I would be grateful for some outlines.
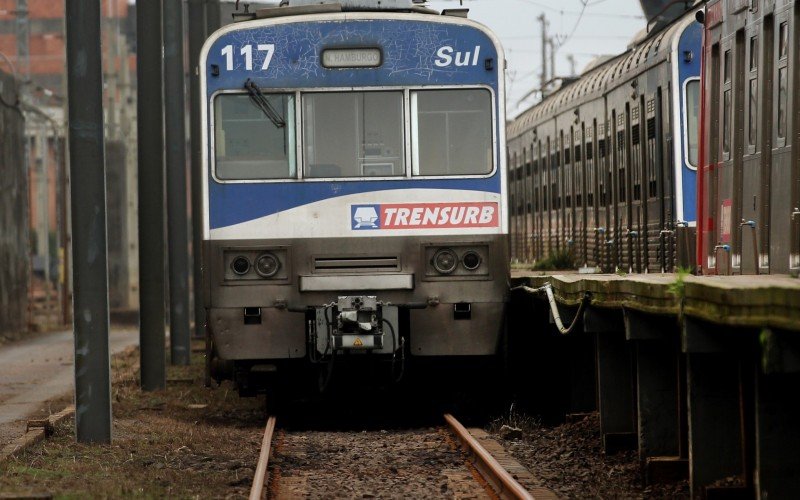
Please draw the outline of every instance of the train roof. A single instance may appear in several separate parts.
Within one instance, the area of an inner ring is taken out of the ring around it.
[[[682,34],[689,18],[694,19],[694,9],[679,18],[668,27],[654,35],[630,46],[627,51],[591,68],[576,81],[558,90],[520,114],[506,129],[509,140],[522,135],[533,125],[547,118],[570,110],[581,104],[585,97],[611,89],[637,75],[652,64],[667,60],[673,40]]]
[[[278,7],[259,9],[256,13],[256,17],[263,18],[322,13],[355,11],[362,12],[386,11],[391,12],[412,12],[437,15],[440,13],[424,6],[426,0],[281,0]],[[452,14],[464,18],[466,9],[451,9]]]

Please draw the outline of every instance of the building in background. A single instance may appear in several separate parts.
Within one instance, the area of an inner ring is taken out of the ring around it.
[[[28,325],[45,328],[70,323],[69,312],[71,307],[68,222],[69,184],[66,148],[66,67],[64,2],[48,0],[0,0],[0,68],[14,74],[20,88],[20,106],[25,118],[23,157],[28,160],[30,276]],[[108,204],[109,287],[111,308],[133,309],[138,303],[138,262],[136,204],[136,133],[135,48],[130,35],[131,19],[127,0],[101,0],[105,94]]]

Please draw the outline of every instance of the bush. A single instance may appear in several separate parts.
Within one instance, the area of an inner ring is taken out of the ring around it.
[[[573,270],[576,268],[573,255],[570,250],[558,249],[546,258],[538,260],[533,266],[532,270],[542,271],[551,270]]]

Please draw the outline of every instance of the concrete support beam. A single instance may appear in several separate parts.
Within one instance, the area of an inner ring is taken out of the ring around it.
[[[680,369],[680,349],[678,325],[674,318],[640,313],[626,309],[625,315],[626,339],[639,339],[635,342],[639,443],[639,453],[643,463],[646,457],[667,456],[678,456],[680,451],[680,414],[681,410]]]
[[[633,356],[630,344],[626,342],[622,311],[587,308],[584,317],[584,328],[586,332],[596,335],[597,394],[604,451],[609,454],[626,449],[634,449],[636,445],[636,410]]]
[[[740,402],[739,363],[732,355],[709,353],[689,353],[687,357],[687,370],[689,426],[690,485],[693,496],[705,496],[705,488],[718,480],[733,476],[743,476],[743,443]]]
[[[756,463],[755,482],[757,497],[762,498],[793,498],[800,490],[800,414],[800,377],[799,373],[766,375],[759,371],[756,389]]]
[[[561,335],[555,326],[551,327],[554,335],[559,336],[566,354],[566,366],[569,383],[566,389],[567,393],[565,400],[567,413],[581,414],[597,410],[596,385],[596,361],[594,335],[585,333],[580,322],[584,319],[578,317],[577,322],[569,335]],[[559,306],[559,314],[564,325],[571,325],[579,311],[579,307],[567,307]],[[556,325],[550,311],[549,318],[551,325]]]

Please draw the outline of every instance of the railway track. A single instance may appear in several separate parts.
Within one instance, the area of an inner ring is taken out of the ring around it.
[[[553,492],[539,486],[527,470],[504,453],[501,446],[479,430],[480,439],[450,414],[444,414],[445,427],[424,431],[402,431],[398,440],[387,431],[380,431],[379,435],[386,438],[379,441],[367,439],[380,457],[369,457],[368,462],[379,462],[374,469],[366,470],[358,462],[360,450],[349,456],[350,460],[342,469],[363,470],[355,484],[343,484],[349,481],[347,473],[342,473],[340,486],[345,494],[368,497],[386,495],[365,485],[366,491],[359,491],[359,482],[371,473],[381,474],[380,458],[397,465],[386,467],[385,476],[398,478],[406,486],[412,486],[410,491],[400,491],[390,486],[384,493],[394,496],[429,496],[430,491],[414,490],[414,482],[403,478],[399,469],[403,464],[403,458],[392,459],[392,441],[401,447],[406,446],[412,462],[430,465],[435,469],[411,470],[412,474],[424,476],[419,484],[436,482],[436,475],[431,475],[434,470],[447,480],[436,487],[440,496],[470,497],[490,495],[498,498],[523,500],[558,498]],[[286,484],[269,484],[268,473],[269,457],[273,448],[276,420],[274,416],[268,418],[249,499],[258,500],[272,496],[278,497],[317,496],[321,493],[331,494],[336,485],[326,484],[316,491],[308,485],[310,477],[299,474],[282,478],[277,482]],[[308,466],[324,475],[324,465],[315,466],[313,462],[318,460],[327,465],[326,452],[345,454],[353,449],[364,450],[356,443],[351,443],[351,449],[343,444],[341,435],[336,435],[337,443],[320,445],[314,436],[304,438],[307,448],[289,446],[282,452],[286,457],[281,463]],[[446,456],[448,451],[452,456],[455,446],[454,437],[469,457],[465,461],[463,454],[456,452],[457,458]],[[462,471],[452,466],[460,462]],[[521,477],[525,479],[525,487],[517,479]],[[480,442],[490,442],[489,449]],[[313,453],[312,448],[318,448],[318,453]],[[442,446],[446,449],[442,456]]]

